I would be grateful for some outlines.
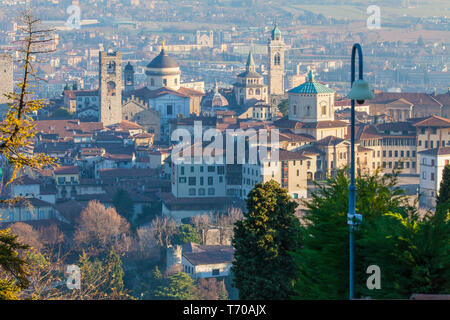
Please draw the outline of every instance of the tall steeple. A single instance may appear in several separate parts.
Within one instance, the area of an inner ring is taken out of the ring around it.
[[[277,104],[278,99],[273,99],[274,96],[282,96],[285,90],[284,86],[285,64],[285,46],[280,29],[279,29],[277,24],[275,24],[268,41],[269,64],[269,92],[271,96],[271,103]]]
[[[247,59],[246,68],[247,71],[251,71],[255,72],[256,71],[256,67],[253,56],[252,51],[252,49],[250,49],[249,54]]]

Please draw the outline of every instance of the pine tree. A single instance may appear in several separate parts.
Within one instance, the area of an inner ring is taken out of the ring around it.
[[[446,165],[443,170],[442,180],[440,184],[439,193],[438,198],[437,196],[436,210],[437,212],[441,211],[447,214],[450,209],[450,165]]]
[[[107,271],[109,278],[107,282],[107,290],[118,292],[122,292],[124,289],[124,284],[123,280],[124,272],[122,266],[122,262],[120,257],[115,250],[112,246],[108,254],[105,258],[103,262],[104,267]]]
[[[170,276],[165,280],[163,284],[158,287],[154,294],[155,298],[165,300],[193,300],[198,298],[197,288],[195,287],[194,280],[187,274],[182,272],[178,272]]]
[[[28,245],[23,245],[19,243],[16,236],[12,234],[9,229],[0,230],[0,300],[13,300],[18,299],[18,294],[20,290],[27,287],[29,283],[27,276],[28,275],[26,262],[23,258],[19,256],[18,251],[28,249]]]
[[[244,219],[235,223],[233,243],[235,252],[232,270],[234,277],[234,284],[238,288],[240,299],[286,299],[292,294],[296,268],[292,257],[289,252],[295,250],[299,245],[298,237],[299,219],[294,215],[297,203],[292,200],[285,190],[280,187],[274,180],[268,182],[257,184],[249,193],[247,201],[248,212],[244,214]]]
[[[397,173],[391,175],[358,176],[356,180],[357,192],[357,212],[363,215],[363,221],[355,230],[355,297],[369,296],[373,298],[409,298],[412,293],[443,293],[448,287],[448,248],[450,231],[448,225],[430,215],[424,218],[419,217],[414,207],[410,206],[402,190],[395,187],[397,182]],[[305,203],[307,208],[301,229],[302,247],[294,254],[298,269],[298,278],[295,285],[296,294],[293,298],[308,299],[348,299],[349,264],[348,247],[349,230],[347,222],[349,180],[343,171],[339,171],[335,177],[328,180],[325,185],[318,186],[318,191],[312,193],[312,200]],[[381,290],[369,290],[366,285],[367,277],[366,270],[369,265],[376,265],[381,268]]]

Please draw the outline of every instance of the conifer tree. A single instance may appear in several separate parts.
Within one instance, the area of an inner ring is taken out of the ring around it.
[[[299,219],[294,215],[297,204],[277,182],[272,180],[268,182],[255,185],[248,195],[247,202],[247,211],[244,215],[244,219],[236,222],[234,232],[233,244],[235,252],[232,270],[234,277],[234,284],[239,291],[239,299],[286,299],[293,293],[293,281],[295,277],[296,267],[293,259],[289,252],[295,250],[299,245],[298,237]]]

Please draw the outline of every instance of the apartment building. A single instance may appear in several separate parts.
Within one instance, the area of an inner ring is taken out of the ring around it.
[[[311,167],[311,158],[299,152],[293,152],[279,148],[278,153],[278,157],[269,151],[266,157],[259,159],[256,164],[244,164],[242,167],[242,197],[246,197],[255,184],[272,180],[278,182],[294,199],[307,197],[307,176],[308,166]]]
[[[443,171],[445,166],[450,164],[450,146],[448,147],[442,147],[425,150],[418,152],[420,164],[420,175],[419,204],[424,207],[433,208],[436,204],[436,197],[439,191],[440,184],[442,180]]]
[[[409,122],[392,122],[390,123],[386,123],[375,125],[378,132],[382,137],[381,145],[382,159],[382,164],[383,172],[388,173],[397,168],[402,170],[401,172],[405,174],[417,174],[416,143],[416,131],[414,126]]]
[[[434,115],[414,124],[417,129],[417,151],[419,152],[424,150],[437,148],[441,147],[450,146],[450,120],[439,116]]]

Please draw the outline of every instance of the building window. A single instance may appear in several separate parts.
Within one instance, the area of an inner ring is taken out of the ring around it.
[[[322,105],[322,115],[326,115],[326,105]]]
[[[293,107],[293,114],[296,115],[296,111],[297,107],[295,104]]]
[[[184,177],[180,177],[179,179],[179,183],[186,183],[186,178]]]
[[[152,77],[150,81],[151,83],[152,88],[155,84],[154,80]]]
[[[203,188],[199,188],[198,193],[198,195],[205,195],[205,189]]]
[[[196,177],[189,177],[189,183],[188,184],[192,186],[192,185],[196,185]]]
[[[180,169],[180,174],[183,175],[185,174],[185,171],[183,165]]]
[[[167,79],[163,79],[163,86],[167,86]]]
[[[171,105],[167,105],[167,115],[172,115],[173,113],[173,106]]]
[[[213,178],[214,177],[210,176],[208,178],[208,185],[213,185]]]
[[[431,173],[431,181],[434,181],[434,173]]]
[[[116,63],[114,61],[110,61],[107,66],[107,73],[110,74],[114,74],[116,71]]]
[[[426,180],[426,172],[424,171],[422,175],[423,180]]]
[[[215,276],[221,275],[220,274],[220,269],[213,269],[212,271],[212,275]]]
[[[215,172],[215,167],[213,166],[208,166],[208,172]]]
[[[194,188],[190,188],[189,191],[189,195],[191,196],[195,196],[196,194],[196,189]]]
[[[280,65],[281,61],[280,53],[276,52],[278,53],[275,53],[274,58],[274,65]]]
[[[215,195],[215,188],[208,188],[208,195]]]

